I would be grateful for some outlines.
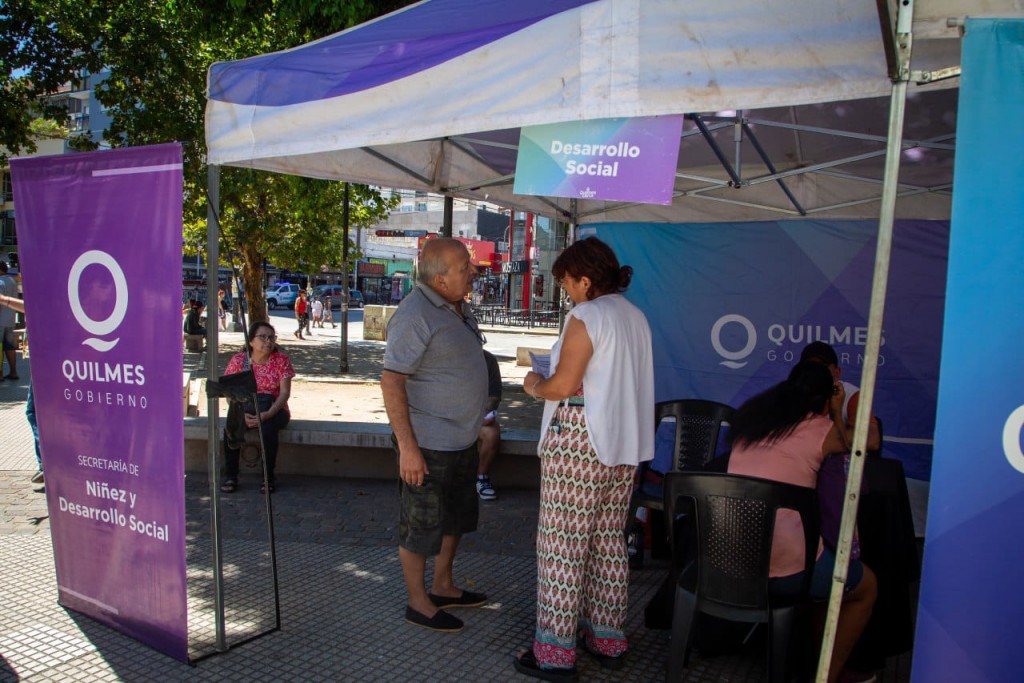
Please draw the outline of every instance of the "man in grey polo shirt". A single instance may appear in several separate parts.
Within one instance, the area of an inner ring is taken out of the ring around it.
[[[463,299],[471,290],[475,274],[467,249],[455,239],[439,238],[426,242],[419,260],[419,283],[404,300],[389,322],[381,386],[399,460],[401,503],[399,526],[399,553],[408,595],[406,621],[437,631],[452,632],[462,630],[463,622],[443,608],[482,606],[487,596],[460,589],[453,582],[453,563],[461,535],[476,530],[479,505],[475,485],[478,461],[477,438],[487,397],[488,373],[482,350],[482,338],[475,319]],[[428,592],[425,585],[426,556],[435,556],[432,589]]]

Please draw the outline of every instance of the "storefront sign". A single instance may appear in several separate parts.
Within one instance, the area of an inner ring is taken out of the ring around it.
[[[527,260],[518,260],[520,261],[502,262],[501,265],[501,273],[511,274],[526,273],[530,271],[530,262]]]
[[[384,263],[360,261],[359,264],[359,272],[361,276],[380,276],[385,274],[385,267]]]
[[[181,294],[182,154],[179,144],[169,144],[72,155],[15,159],[11,163],[19,220],[17,224],[29,333],[32,341],[31,370],[44,465],[59,604],[100,621],[176,658],[188,659],[185,568]]]
[[[537,195],[602,200],[671,204],[683,117],[678,115],[657,117],[602,119],[523,127],[521,132],[514,186],[515,194]]]
[[[465,245],[470,253],[471,262],[474,266],[478,266],[488,267],[492,265],[495,251],[495,243],[477,240],[473,240],[460,237],[456,239]]]
[[[375,231],[375,236],[380,237],[413,238],[425,237],[429,232],[426,230],[403,230],[381,229]]]

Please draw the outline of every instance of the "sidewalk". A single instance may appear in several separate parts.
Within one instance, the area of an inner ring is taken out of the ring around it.
[[[293,381],[289,406],[293,419],[342,420],[352,422],[387,423],[387,418],[379,386],[385,343],[350,338],[348,348],[348,372],[340,372],[341,350],[339,329],[316,328],[313,335],[302,342],[291,335],[292,327],[286,327],[275,320],[282,352],[289,356],[297,375]],[[498,414],[502,429],[539,429],[543,404],[526,395],[522,388],[522,380],[530,368],[516,365],[513,355],[499,351],[497,355],[503,379],[503,400]],[[221,332],[219,343],[219,374],[223,373],[231,356],[243,349],[242,333]],[[206,354],[185,353],[185,369],[195,377],[206,377]],[[538,337],[549,347],[556,340],[554,336],[531,333],[523,337],[525,346],[535,345]],[[507,330],[489,330],[487,334],[516,334]],[[200,415],[207,415],[205,396],[200,407]],[[221,416],[226,416],[226,404],[222,402]]]
[[[515,681],[531,680],[513,672],[512,657],[532,641],[535,613],[535,534],[538,492],[499,489],[499,500],[481,504],[480,530],[464,537],[456,565],[458,583],[489,594],[490,603],[481,609],[459,611],[467,627],[459,634],[437,634],[403,622],[405,599],[396,549],[397,499],[394,481],[320,478],[294,475],[273,497],[281,602],[281,629],[189,667],[93,621],[58,606],[45,496],[35,492],[28,480],[35,468],[29,431],[23,415],[29,363],[19,363],[21,383],[0,382],[0,435],[6,446],[0,454],[0,659],[0,683],[19,681]],[[263,499],[253,487],[222,500],[228,632],[233,639],[273,624]],[[668,632],[643,627],[643,609],[665,577],[665,564],[650,563],[632,574],[627,632],[631,648],[624,671],[605,671],[581,651],[578,661],[582,681],[662,682],[669,648]],[[209,652],[209,492],[207,478],[188,474],[186,481],[190,631],[195,656]],[[373,390],[375,350],[353,343],[351,378],[328,375],[330,345],[311,341],[304,349],[288,344],[298,375],[295,411],[300,410],[300,387],[313,396],[314,378],[331,390],[309,405],[311,410],[329,394],[334,409],[346,416],[367,410],[355,389],[368,384]],[[757,636],[741,653],[706,660],[694,654],[686,681],[764,681],[763,644]],[[909,680],[906,656],[899,670],[888,670],[886,681]],[[223,339],[223,362],[237,337]]]

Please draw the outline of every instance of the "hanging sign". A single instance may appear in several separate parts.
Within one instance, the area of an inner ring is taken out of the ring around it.
[[[521,131],[514,186],[515,194],[552,196],[583,199],[671,204],[683,117],[679,116],[602,119],[523,127]]]

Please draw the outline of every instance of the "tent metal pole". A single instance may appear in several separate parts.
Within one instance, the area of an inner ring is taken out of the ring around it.
[[[339,372],[344,373],[349,372],[348,339],[349,308],[348,301],[350,292],[348,282],[349,272],[348,247],[350,223],[350,183],[346,182],[344,186],[343,227],[342,279],[343,291],[340,304],[341,332]],[[353,283],[358,287],[358,282]]]
[[[226,641],[224,615],[223,562],[220,529],[221,525],[220,512],[218,446],[219,398],[208,397],[208,479],[210,484],[213,586],[215,634],[215,648],[222,652],[228,649]],[[207,267],[207,300],[219,305],[217,294],[219,267],[219,223],[220,201],[219,196],[220,166],[208,165]],[[218,325],[216,319],[211,319],[208,314],[207,333],[207,381],[216,381],[218,377]]]
[[[896,28],[898,75],[892,86],[884,179],[866,343],[858,409],[855,422],[851,458],[831,591],[816,679],[817,683],[826,683],[836,638],[839,614],[847,575],[860,495],[869,423],[871,418],[880,347],[895,214],[910,61],[913,0],[906,0],[900,5]]]
[[[569,206],[569,221],[566,225],[565,240],[563,244],[563,249],[574,243],[578,238],[578,223],[579,219],[578,208],[578,203],[576,199],[570,199]],[[557,301],[558,311],[558,328],[560,333],[564,328],[566,312],[564,302],[566,294],[564,287],[559,284],[559,293]]]
[[[741,187],[743,183],[740,177],[727,158],[724,153],[699,115],[698,114],[688,115],[698,128],[710,148],[724,169],[730,177],[734,187]]]
[[[756,152],[761,158],[770,173],[775,174],[778,172],[772,161],[754,133],[746,123],[742,123],[742,129],[747,132],[749,140]],[[777,179],[778,184],[792,204],[802,216],[807,213],[782,179]]]
[[[441,231],[442,237],[452,237],[453,231],[453,206],[454,198],[451,194],[445,196],[444,200],[443,215],[443,222]]]

